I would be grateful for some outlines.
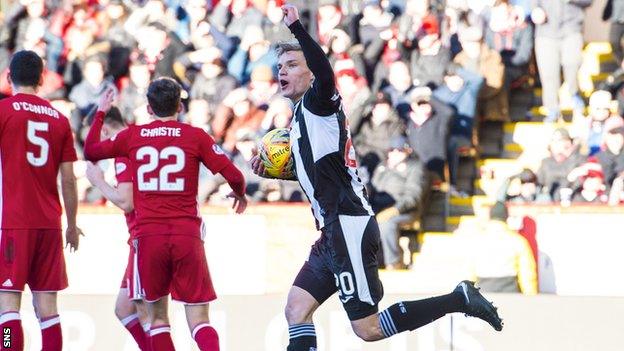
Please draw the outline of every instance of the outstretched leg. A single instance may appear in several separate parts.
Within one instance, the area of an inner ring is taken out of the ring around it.
[[[451,294],[413,301],[407,301],[396,303],[380,313],[358,320],[352,321],[353,330],[360,338],[366,341],[375,341],[390,337],[401,332],[414,330],[432,322],[450,313],[459,312],[482,319],[492,325],[494,329],[498,331],[502,330],[502,321],[499,317],[495,307],[480,294],[472,282],[462,281]]]

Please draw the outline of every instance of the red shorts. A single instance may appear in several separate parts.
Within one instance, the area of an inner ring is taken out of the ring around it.
[[[121,284],[121,289],[127,289],[127,295],[130,300],[141,300],[142,298],[140,294],[139,282],[135,273],[137,270],[138,261],[135,253],[136,251],[135,247],[138,243],[136,239],[135,239],[130,242],[129,249],[129,253],[127,265]]]
[[[68,284],[65,262],[63,252],[63,241],[61,229],[1,229],[0,234],[0,251],[1,255],[0,272],[0,291],[23,291],[27,283],[31,291],[59,291],[67,288]]]
[[[213,287],[206,259],[203,241],[199,237],[178,235],[156,235],[154,236],[144,236],[138,239],[138,244],[136,253],[138,258],[138,282],[141,293],[146,301],[152,302],[171,294],[172,299],[188,304],[198,304],[207,303],[217,298]]]

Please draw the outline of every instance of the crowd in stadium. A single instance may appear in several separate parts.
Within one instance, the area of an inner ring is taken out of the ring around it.
[[[592,0],[474,0],[325,0],[313,1],[291,0],[300,9],[303,24],[324,48],[332,64],[360,163],[360,176],[369,186],[369,196],[382,224],[411,218],[421,209],[429,191],[448,181],[452,195],[466,195],[456,187],[460,156],[478,146],[479,139],[475,132],[483,121],[510,121],[510,97],[517,89],[542,85],[542,104],[546,109],[545,122],[558,122],[562,116],[558,98],[562,70],[574,114],[572,127],[556,129],[549,146],[550,156],[535,170],[526,169],[506,181],[497,200],[516,202],[572,202],[620,204],[624,199],[624,121],[612,100],[620,100],[621,72],[616,71],[602,90],[597,90],[587,100],[580,94],[577,78],[582,56],[584,12]],[[149,120],[145,92],[151,78],[172,76],[184,86],[185,122],[204,128],[217,140],[246,177],[251,201],[303,201],[297,183],[263,179],[253,174],[248,164],[259,137],[272,128],[289,127],[293,104],[280,96],[274,43],[293,39],[288,29],[282,22],[281,0],[24,0],[4,2],[0,19],[0,93],[6,96],[11,93],[6,77],[10,54],[21,49],[33,50],[46,59],[46,71],[40,94],[70,118],[78,150],[82,148],[98,95],[111,84],[118,92],[118,105],[126,122],[140,124]],[[624,22],[624,1],[615,0],[604,13],[612,23],[611,36],[617,61],[622,62],[621,27]],[[203,201],[219,202],[228,188],[224,179],[201,170],[200,197]],[[100,204],[103,198],[83,177],[79,184],[83,202]],[[82,176],[87,165],[79,161],[77,173]]]

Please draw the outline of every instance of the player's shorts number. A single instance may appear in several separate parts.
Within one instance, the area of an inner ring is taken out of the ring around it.
[[[42,137],[37,135],[37,132],[47,132],[49,129],[49,124],[45,122],[35,122],[29,120],[27,126],[27,138],[29,142],[36,146],[40,148],[38,155],[33,152],[27,152],[27,160],[31,165],[36,167],[40,167],[44,166],[47,162],[49,153],[49,143]]]
[[[339,289],[339,295],[342,301],[345,302],[352,298],[355,291],[355,287],[352,274],[349,272],[342,272],[338,275],[334,274],[336,281],[336,285]]]
[[[142,165],[138,168],[138,191],[184,191],[184,178],[176,178],[172,181],[169,180],[171,174],[181,171],[185,165],[185,155],[182,149],[174,146],[170,146],[165,148],[159,152],[156,148],[149,146],[144,146],[137,151],[136,158],[141,161],[147,160],[147,163]],[[159,172],[159,176],[146,179],[145,174],[157,169],[159,165],[159,160],[168,160],[171,156],[175,159],[175,163],[164,165]]]

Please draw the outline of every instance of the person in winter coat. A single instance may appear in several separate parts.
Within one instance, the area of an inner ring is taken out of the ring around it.
[[[416,220],[419,216],[423,199],[428,184],[422,164],[412,153],[403,136],[394,140],[391,148],[388,152],[387,161],[380,167],[372,178],[373,194],[371,198],[371,203],[375,211],[380,230],[385,265],[387,269],[400,269],[405,268],[402,258],[402,251],[399,245],[400,225]]]

